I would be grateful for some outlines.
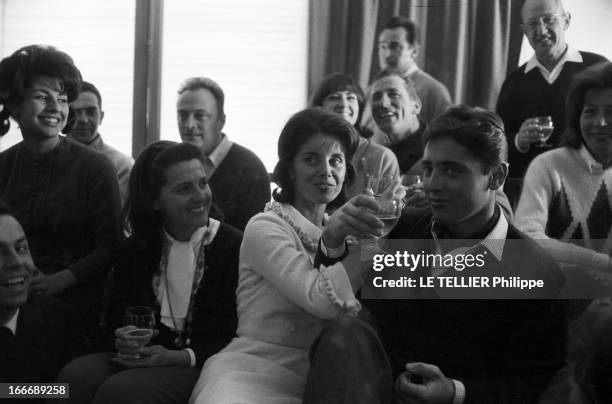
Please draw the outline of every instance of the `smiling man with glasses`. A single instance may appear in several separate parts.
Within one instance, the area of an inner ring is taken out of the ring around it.
[[[510,73],[503,84],[497,104],[497,113],[503,118],[509,145],[510,177],[520,184],[527,167],[536,155],[559,145],[561,134],[565,126],[564,104],[570,81],[574,75],[592,64],[605,60],[603,56],[578,50],[567,44],[564,33],[569,27],[571,19],[570,13],[566,12],[560,0],[526,0],[522,9],[522,30],[535,53],[527,63]],[[554,129],[546,147],[538,147],[541,139],[540,126],[536,124],[535,117],[551,116]]]

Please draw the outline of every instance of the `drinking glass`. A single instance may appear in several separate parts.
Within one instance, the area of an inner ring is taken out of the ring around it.
[[[413,195],[422,183],[422,179],[420,175],[410,175],[406,174],[401,176],[401,184],[406,191],[406,195],[404,199],[405,201]]]
[[[538,133],[540,137],[539,143],[536,143],[536,147],[540,148],[551,147],[547,142],[554,130],[554,125],[551,116],[539,116],[534,118],[534,122],[538,127]]]
[[[144,306],[132,306],[127,308],[124,319],[124,325],[126,326],[131,325],[137,327],[124,333],[124,338],[132,342],[138,343],[138,352],[134,354],[119,353],[118,355],[125,358],[137,359],[141,359],[143,356],[141,352],[144,347],[149,343],[154,333],[155,321],[155,316],[153,311],[151,308]]]
[[[379,206],[378,210],[375,212],[375,216],[379,218],[384,224],[382,237],[389,233],[392,228],[396,225],[399,219],[403,205],[402,200],[394,195],[393,189],[397,180],[397,176],[382,176],[368,175],[366,178],[366,192],[374,197]]]

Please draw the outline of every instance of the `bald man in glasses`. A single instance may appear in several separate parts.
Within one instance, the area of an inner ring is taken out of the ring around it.
[[[565,41],[565,31],[570,27],[571,15],[564,8],[561,0],[526,0],[522,9],[522,29],[535,53],[528,62],[511,72],[503,83],[497,105],[497,112],[503,119],[508,139],[510,168],[509,177],[518,180],[518,185],[523,177],[527,167],[536,155],[559,145],[561,134],[565,126],[564,107],[569,84],[573,76],[587,67],[598,62],[606,60],[603,56],[588,52],[578,51]],[[540,126],[536,123],[535,117],[552,117],[553,132],[546,145],[542,147]]]

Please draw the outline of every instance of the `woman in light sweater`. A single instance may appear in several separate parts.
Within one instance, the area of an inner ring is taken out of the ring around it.
[[[324,230],[326,206],[339,196],[345,184],[353,175],[350,163],[353,143],[357,138],[352,125],[337,115],[318,108],[299,111],[285,125],[278,142],[279,161],[273,171],[280,188],[273,193],[274,201],[268,204],[265,211],[253,217],[246,226],[240,256],[238,287],[236,291],[238,319],[237,335],[226,348],[206,362],[190,399],[191,403],[230,403],[301,404],[309,365],[308,354],[310,346],[329,320],[343,313],[356,313],[361,306],[352,292],[358,288],[361,277],[360,265],[344,265],[340,262],[325,267],[326,258],[316,252],[319,244],[337,247],[347,233],[370,238],[381,235],[382,223],[370,212],[377,209],[376,201],[364,195],[358,195],[335,211]],[[340,257],[348,251],[342,241],[339,248],[326,249],[327,257]],[[361,230],[351,227],[350,223],[363,223]]]
[[[545,153],[534,159],[527,171],[519,204],[515,215],[517,227],[533,238],[539,240],[559,262],[604,271],[612,271],[610,256],[612,249],[612,76],[612,63],[606,62],[590,67],[574,77],[568,96],[567,111],[567,127],[564,140],[565,146]]]
[[[390,149],[371,141],[372,131],[359,125],[365,106],[364,94],[358,83],[349,74],[337,73],[326,76],[319,84],[318,87],[314,90],[309,103],[311,107],[321,107],[331,112],[337,113],[354,126],[359,135],[356,149],[351,162],[355,170],[355,180],[349,185],[345,187],[344,195],[347,200],[364,191],[366,183],[366,175],[381,175],[396,176],[400,174],[399,164],[395,155]]]

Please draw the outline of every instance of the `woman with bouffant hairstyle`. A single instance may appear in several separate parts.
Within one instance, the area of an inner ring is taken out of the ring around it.
[[[106,274],[113,265],[119,242],[119,198],[117,178],[113,168],[105,157],[59,135],[68,118],[68,104],[77,97],[82,77],[70,56],[50,46],[33,45],[22,48],[0,61],[0,134],[5,134],[10,126],[9,116],[16,122],[24,140],[0,154],[0,196],[15,208],[16,217],[22,224],[30,242],[31,251],[37,270],[32,279],[30,293],[56,296],[73,306],[77,311],[82,333],[92,342],[95,336],[100,314],[100,303]]]

